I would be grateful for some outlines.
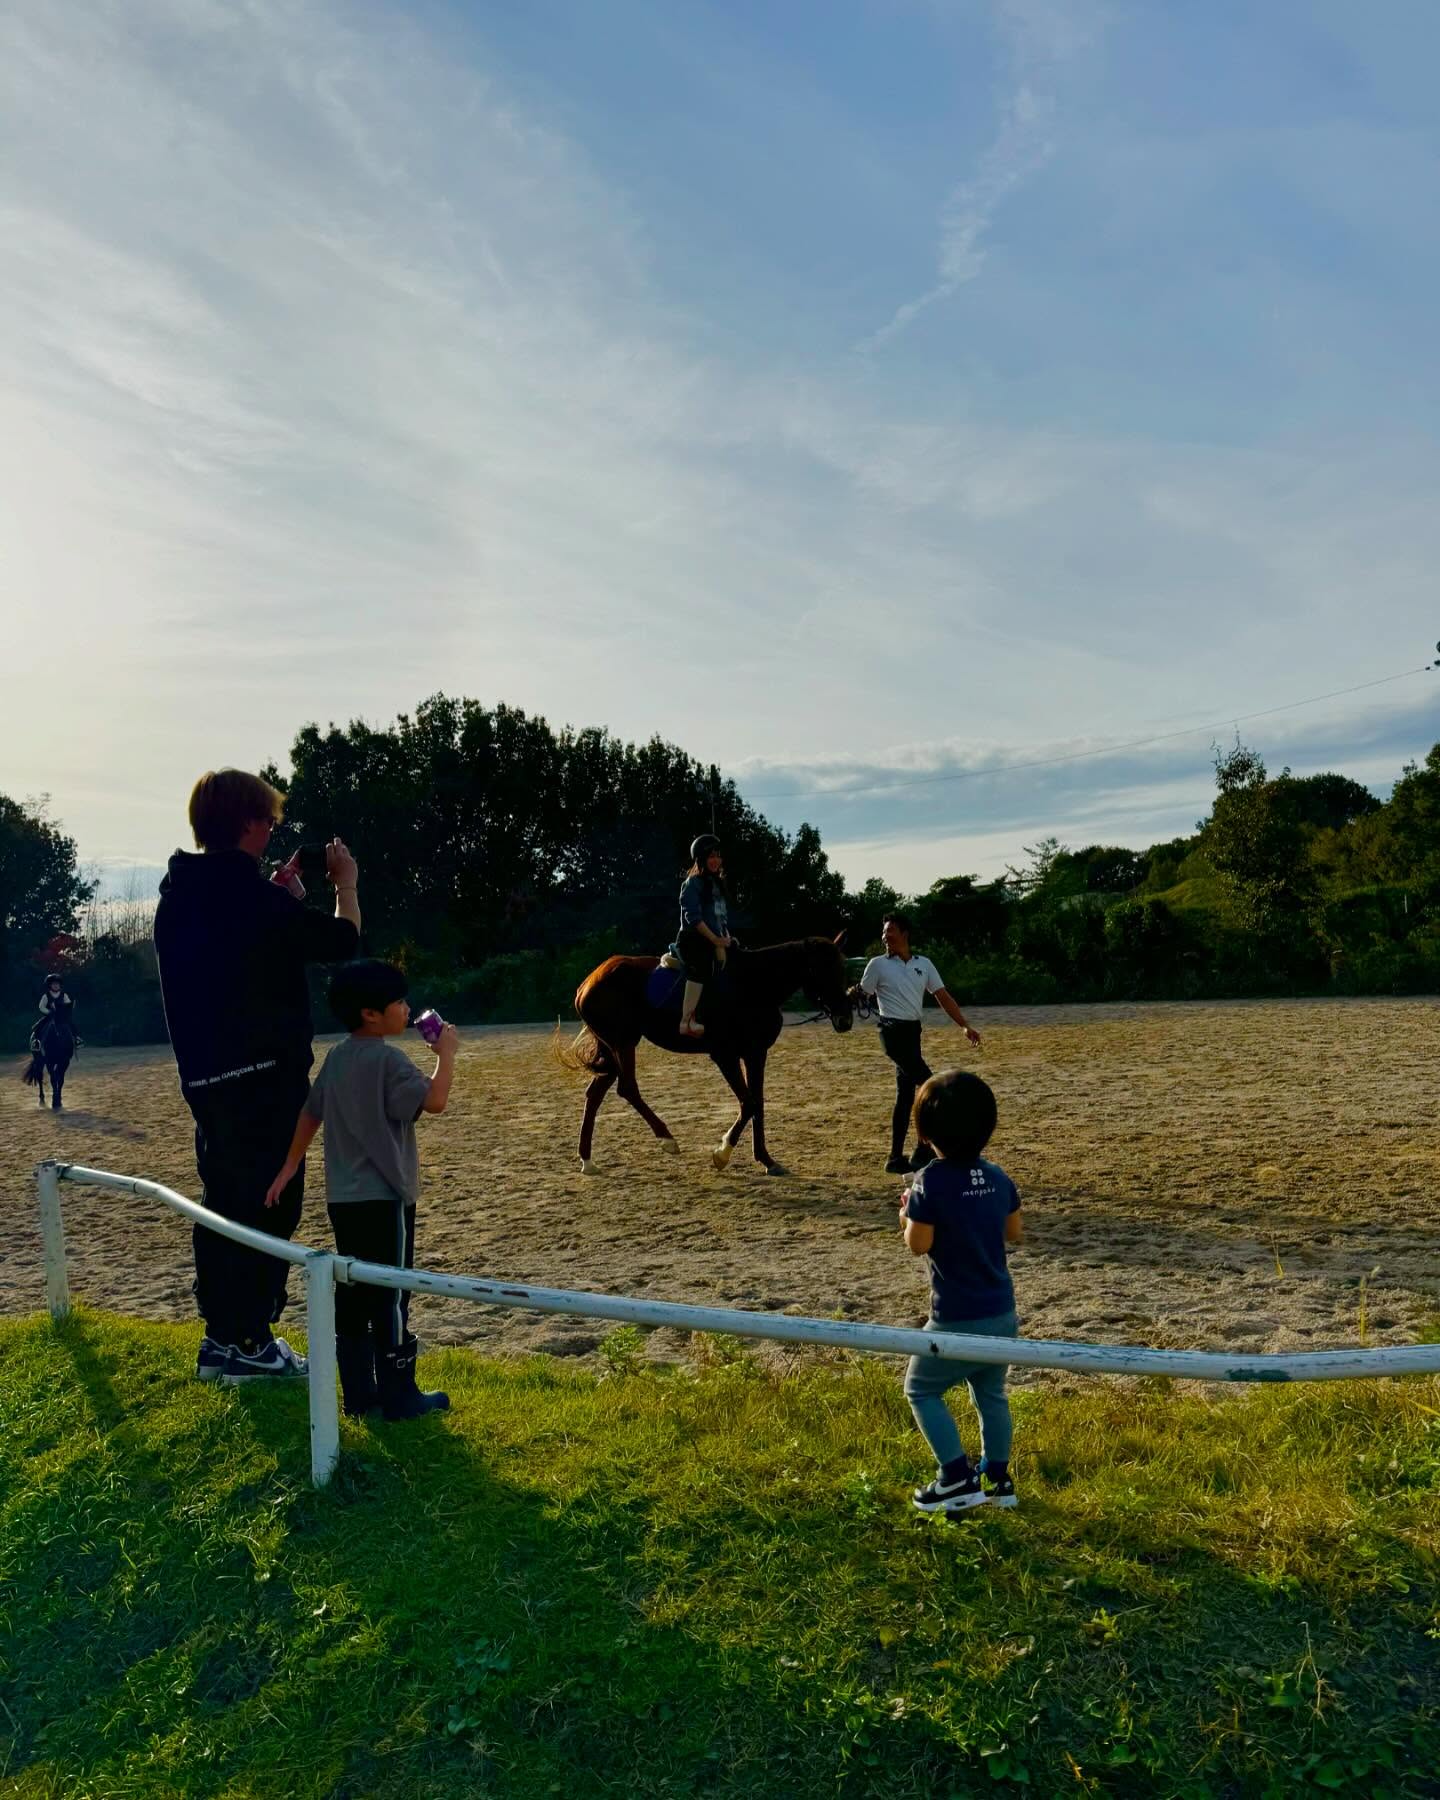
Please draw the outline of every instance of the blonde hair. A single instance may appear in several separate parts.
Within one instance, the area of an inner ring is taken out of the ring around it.
[[[206,850],[234,849],[247,826],[256,820],[267,819],[278,823],[283,815],[284,795],[259,777],[231,767],[216,771],[208,771],[196,781],[190,797],[188,811],[189,822],[197,847]]]

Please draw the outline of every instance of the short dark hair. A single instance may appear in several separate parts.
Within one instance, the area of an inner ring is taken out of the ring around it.
[[[886,912],[882,918],[882,927],[887,922],[892,924],[909,939],[913,934],[911,920],[908,914],[902,910],[897,909]]]
[[[337,968],[331,978],[328,990],[328,1001],[333,1014],[347,1030],[356,1031],[363,1023],[362,1015],[365,1010],[384,1011],[390,1004],[408,997],[408,984],[404,971],[392,964],[376,959],[356,959]]]
[[[990,1140],[997,1123],[997,1103],[993,1092],[984,1080],[967,1071],[948,1071],[931,1076],[921,1088],[913,1108],[916,1132],[943,1156],[963,1161],[978,1157]]]

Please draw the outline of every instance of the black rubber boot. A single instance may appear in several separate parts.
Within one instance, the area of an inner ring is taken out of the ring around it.
[[[377,1379],[374,1343],[369,1334],[336,1334],[336,1353],[345,1415],[357,1419],[380,1409],[381,1397]]]
[[[448,1410],[450,1404],[448,1395],[441,1391],[421,1392],[415,1382],[415,1369],[419,1342],[408,1334],[398,1350],[385,1353],[377,1359],[382,1415],[387,1422],[417,1418],[434,1411]]]

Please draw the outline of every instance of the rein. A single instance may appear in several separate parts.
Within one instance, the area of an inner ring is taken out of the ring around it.
[[[787,1020],[782,1020],[782,1030],[799,1026],[808,1025],[833,1018],[830,1009],[822,1007],[821,1010],[803,1019]]]
[[[863,1022],[868,1022],[876,1013],[876,1005],[864,994],[863,990],[856,989],[852,991],[851,1003],[854,1017]],[[803,1019],[784,1021],[784,1028],[812,1024],[825,1020],[833,1019],[833,1011],[827,1006],[822,1005],[819,1011]]]
[[[817,1011],[802,1019],[782,1020],[782,1030],[804,1025],[810,1025],[827,1020],[833,1021],[834,1012],[827,1004],[819,1002]],[[740,952],[742,956],[751,959],[766,957],[777,951],[797,949],[799,945],[784,944],[776,946],[770,946],[758,951]],[[846,999],[852,999],[852,1005],[857,1016],[868,1020],[873,1009],[869,1004],[855,1005],[851,995],[847,994]]]

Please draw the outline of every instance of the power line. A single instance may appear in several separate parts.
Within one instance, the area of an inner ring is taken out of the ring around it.
[[[841,800],[868,794],[975,779],[1020,770],[1050,767],[1090,758],[1112,756],[1126,751],[1201,733],[1218,730],[1363,691],[1428,672],[1434,665],[1426,665],[1289,703],[1243,714],[1233,714],[1219,721],[1051,757],[1025,760],[941,774],[847,787],[807,790],[781,790],[757,793],[745,792],[746,802],[779,799],[820,799]]]

